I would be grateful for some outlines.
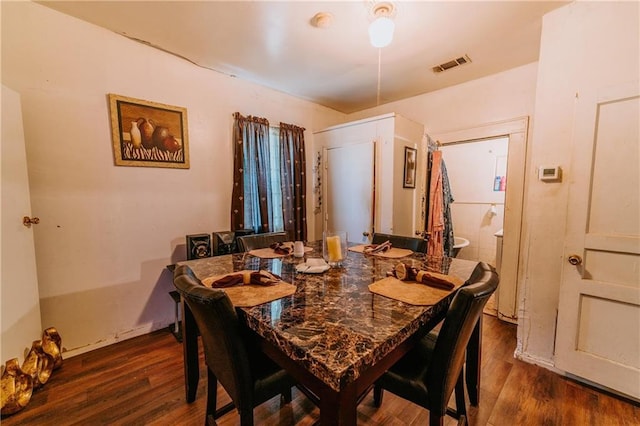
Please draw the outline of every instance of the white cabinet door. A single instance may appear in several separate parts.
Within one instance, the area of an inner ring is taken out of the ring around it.
[[[349,241],[358,243],[368,241],[364,234],[372,231],[373,222],[374,184],[374,162],[375,142],[370,141],[361,143],[352,144],[330,148],[325,150],[326,166],[325,229],[334,231],[341,230],[347,231]]]
[[[314,147],[322,152],[323,163],[321,184],[322,190],[322,228],[332,230],[347,230],[349,241],[357,243],[369,242],[372,232],[378,232],[414,236],[415,230],[422,231],[422,227],[416,228],[413,217],[424,220],[421,215],[424,201],[415,189],[402,188],[405,147],[421,148],[423,126],[393,114],[385,114],[332,127],[314,133]],[[419,164],[417,175],[424,183],[424,165]],[[318,222],[316,221],[315,232],[321,232]],[[419,149],[418,160],[425,162]]]
[[[595,90],[580,93],[576,107],[575,146],[570,174],[576,178],[571,182],[563,275],[560,293],[556,347],[556,365],[567,372],[633,397],[640,398],[640,174],[639,170],[640,148],[640,100],[638,86],[633,85],[614,88],[599,93]]]

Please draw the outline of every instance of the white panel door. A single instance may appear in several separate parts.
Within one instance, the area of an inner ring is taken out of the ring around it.
[[[347,231],[349,241],[358,243],[368,241],[363,234],[372,232],[373,222],[374,188],[374,160],[375,142],[371,141],[366,143],[351,144],[338,147],[330,148],[325,151],[326,165],[325,229],[334,231],[341,230]]]
[[[570,170],[571,178],[563,280],[561,284],[556,345],[556,365],[567,372],[635,398],[640,398],[640,136],[640,91],[636,85],[608,89],[604,92],[580,93],[576,108],[575,146]]]
[[[31,215],[30,198],[20,96],[19,94],[3,85],[2,89],[1,156],[1,183],[2,187],[1,204],[1,232],[2,236],[1,255],[0,303],[1,319],[1,349],[2,363],[12,358],[17,358],[22,362],[25,348],[30,348],[33,341],[42,338],[42,332],[33,231],[33,226],[27,228],[22,223],[22,217]]]

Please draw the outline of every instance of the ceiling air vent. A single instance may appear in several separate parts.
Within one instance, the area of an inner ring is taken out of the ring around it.
[[[434,73],[439,73],[464,64],[472,62],[468,55],[462,56],[442,64],[436,66],[432,68]]]

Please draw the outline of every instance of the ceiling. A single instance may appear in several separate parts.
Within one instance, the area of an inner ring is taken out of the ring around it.
[[[395,1],[395,31],[393,41],[388,47],[377,49],[369,45],[367,28],[371,20],[371,1],[105,1],[85,0],[81,1],[45,1],[41,4],[181,57],[198,65],[231,76],[247,80],[347,113],[436,90],[537,61],[538,57],[542,15],[567,3],[556,1]],[[467,54],[472,62],[440,73],[433,73],[432,67]],[[333,18],[329,28],[318,28],[311,24],[317,12],[329,12]]]

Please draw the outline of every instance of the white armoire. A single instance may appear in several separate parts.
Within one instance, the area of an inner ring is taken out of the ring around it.
[[[394,113],[390,113],[330,127],[314,133],[314,148],[317,160],[314,183],[316,216],[314,230],[317,237],[321,237],[323,229],[347,231],[349,242],[367,242],[374,231],[411,237],[424,230],[426,146],[423,140],[424,126]]]

